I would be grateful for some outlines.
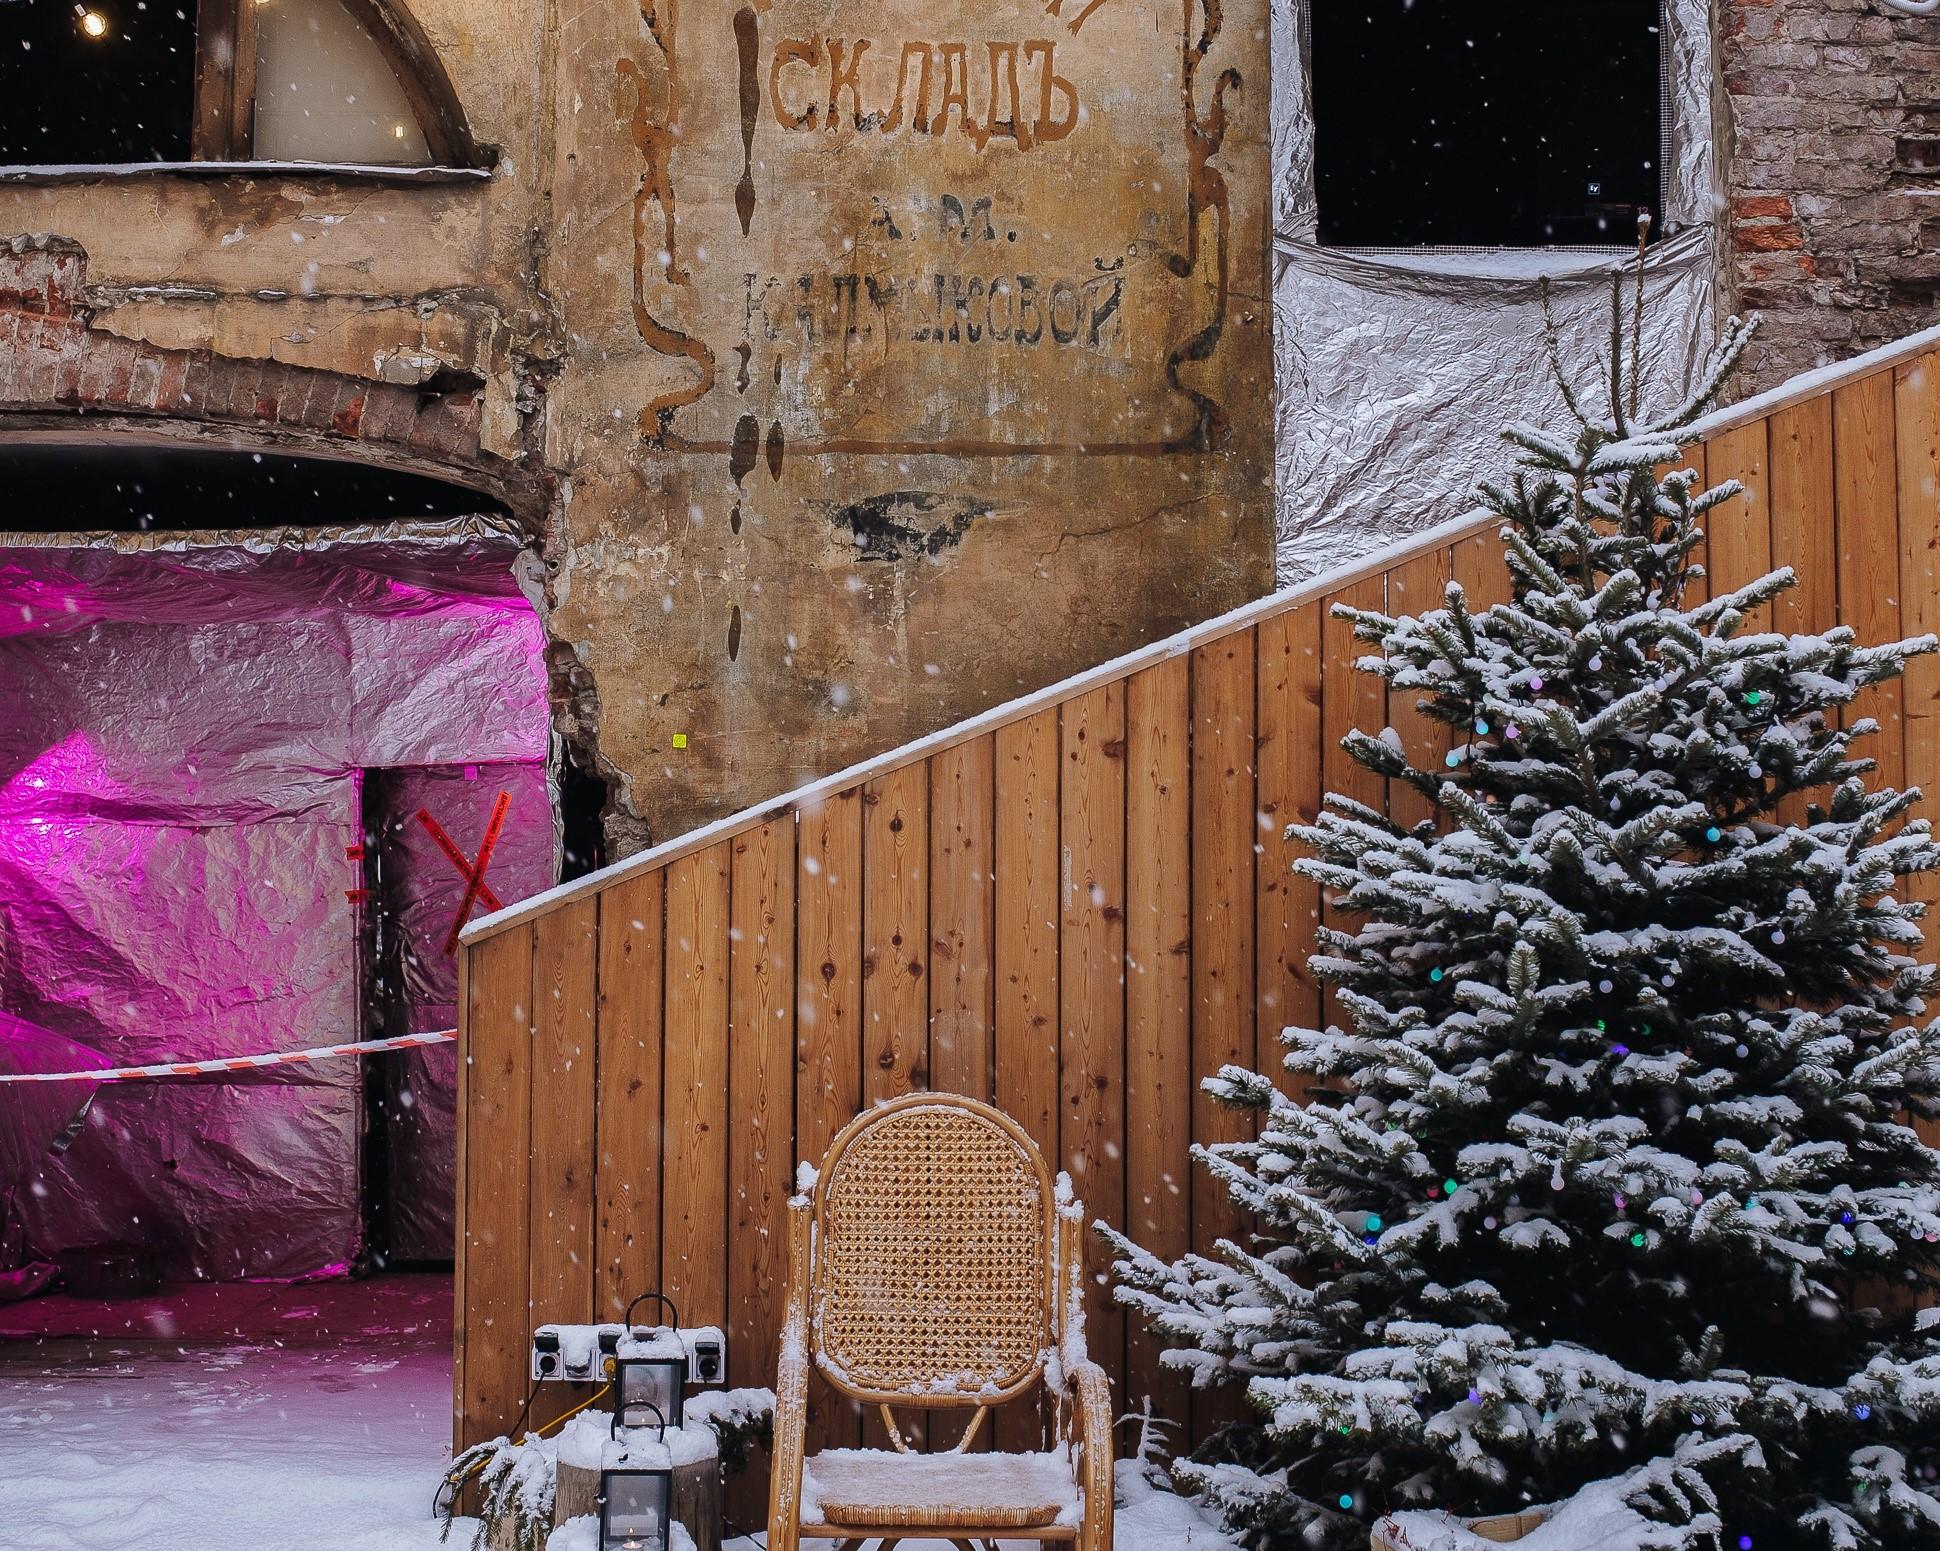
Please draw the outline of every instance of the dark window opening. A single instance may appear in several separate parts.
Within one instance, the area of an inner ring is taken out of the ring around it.
[[[0,166],[40,168],[155,163],[311,162],[350,168],[469,167],[481,160],[442,65],[408,12],[387,0],[0,0]]]
[[[1576,0],[1564,14],[1539,0],[1315,0],[1310,10],[1318,235],[1322,244],[1367,247],[1625,245],[1635,241],[1637,211],[1647,208],[1660,228],[1663,145],[1661,0]]]
[[[78,6],[74,0],[9,0],[0,15],[0,163],[104,163],[187,160],[191,154],[196,61],[196,0],[100,0]]]
[[[558,762],[559,799],[562,857],[561,882],[569,882],[600,869],[606,861],[603,815],[610,796],[605,780],[582,764],[583,752],[569,743],[565,758]]]
[[[327,525],[503,512],[502,505],[483,494],[445,481],[347,460],[180,446],[0,442],[0,532],[213,531],[238,528]]]

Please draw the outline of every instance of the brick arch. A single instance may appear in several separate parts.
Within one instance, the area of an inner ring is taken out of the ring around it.
[[[164,348],[95,328],[85,298],[87,255],[77,243],[56,236],[0,238],[0,433],[61,429],[85,418],[92,430],[162,433],[173,438],[256,441],[286,450],[357,459],[477,487],[525,516],[543,506],[544,495],[518,467],[481,450],[483,382],[469,373],[412,387],[267,360],[221,356],[212,351]]]

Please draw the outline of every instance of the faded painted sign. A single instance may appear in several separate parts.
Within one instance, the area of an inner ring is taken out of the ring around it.
[[[1051,0],[959,12],[923,5],[851,6],[819,0],[777,0],[777,4],[671,8],[648,17],[663,74],[657,86],[631,58],[618,66],[635,91],[635,137],[646,165],[635,209],[636,326],[651,348],[686,362],[683,379],[641,407],[641,435],[672,450],[721,453],[751,467],[756,454],[948,454],[959,457],[1160,455],[1220,446],[1228,416],[1217,395],[1189,384],[1185,369],[1217,352],[1232,305],[1235,230],[1226,174],[1218,161],[1243,71],[1208,62],[1227,25],[1220,7],[1152,0]],[[1257,279],[1257,252],[1240,267]]]
[[[590,645],[606,756],[635,777],[632,798],[663,836],[1229,607],[1270,587],[1271,364],[1265,274],[1267,67],[1264,0],[1011,0],[986,6],[653,0],[610,65],[611,136],[583,120],[569,134],[572,176],[617,198],[564,240],[568,330],[598,368],[599,403],[574,391],[557,454],[577,470],[570,523],[577,552],[601,557],[566,578],[563,632]],[[563,46],[584,58],[613,22],[581,22]],[[619,156],[629,178],[624,211],[608,169]]]

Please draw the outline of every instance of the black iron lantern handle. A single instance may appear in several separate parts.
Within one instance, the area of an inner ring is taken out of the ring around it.
[[[642,1293],[634,1298],[628,1306],[623,1321],[630,1331],[633,1323],[633,1313],[640,1304],[651,1299],[659,1303],[670,1318],[672,1330],[677,1334],[681,1327],[677,1309],[671,1300],[663,1293],[655,1290]]]
[[[633,1403],[635,1407],[642,1406],[654,1412],[659,1431],[658,1441],[663,1443],[666,1426],[665,1418],[659,1407],[652,1401],[641,1400]],[[617,1407],[611,1415],[609,1427],[609,1439],[616,1439],[620,1428],[620,1411]]]

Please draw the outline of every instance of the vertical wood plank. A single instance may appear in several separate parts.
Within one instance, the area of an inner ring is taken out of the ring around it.
[[[1833,440],[1838,612],[1841,622],[1852,627],[1861,644],[1877,644],[1901,638],[1896,433],[1892,372],[1876,373],[1833,392]],[[1879,733],[1856,741],[1853,752],[1877,761],[1877,782],[1899,788],[1906,784],[1902,718],[1903,684],[1894,681],[1862,691],[1847,710],[1852,722],[1869,716],[1879,722]]]
[[[472,1045],[468,1027],[471,1015],[470,985],[474,952],[468,947],[461,947],[457,956],[456,1013],[459,1029],[456,1056],[454,1135],[454,1204],[453,1357],[451,1420],[454,1455],[463,1445],[466,1388],[467,1330],[468,1187],[470,1165],[467,1136],[468,1126],[469,1059]]]
[[[1048,1158],[1058,1156],[1058,1013],[1059,715],[1055,706],[997,731],[996,914],[997,973],[995,1086],[998,1106],[1022,1125]]]
[[[1189,1152],[1195,1075],[1192,1069],[1190,663],[1180,656],[1134,674],[1127,684],[1126,1018],[1126,1156],[1127,1232],[1136,1242],[1171,1260],[1189,1251],[1192,1166]],[[1137,1318],[1130,1321],[1122,1409],[1135,1411],[1149,1398],[1154,1413],[1184,1428],[1190,1424],[1190,1391],[1182,1376],[1159,1365],[1160,1344]]]
[[[995,893],[995,1085],[997,1106],[1021,1124],[1049,1160],[1059,1155],[1059,859],[1060,714],[1055,705],[996,731]],[[1044,1416],[1033,1400],[1002,1407],[994,1420],[995,1444],[1006,1449],[1038,1448],[1044,1435]]]
[[[1247,629],[1192,651],[1192,720],[1193,1072],[1200,1080],[1232,1062],[1252,1066],[1255,1060],[1253,957],[1254,853],[1257,827],[1254,770],[1255,653],[1253,633]],[[1247,1223],[1222,1188],[1201,1169],[1193,1173],[1192,1234],[1194,1249],[1210,1253],[1217,1239],[1242,1234]],[[1195,1087],[1193,1137],[1202,1143],[1241,1139],[1251,1133],[1250,1119],[1225,1108]]]
[[[1816,633],[1832,628],[1837,621],[1836,557],[1833,464],[1833,414],[1831,397],[1823,395],[1775,412],[1769,420],[1769,477],[1773,566],[1791,566],[1797,574],[1798,584],[1775,601],[1774,628],[1784,632]]]
[[[1125,1037],[1126,720],[1124,683],[1116,680],[1070,700],[1062,715],[1060,982],[1060,1159],[1086,1209],[1086,1223],[1100,1218],[1121,1229],[1125,1221]],[[1105,1281],[1088,1277],[1084,1291],[1088,1342],[1092,1355],[1114,1374],[1122,1374],[1124,1318]],[[1085,1251],[1093,1241],[1088,1226],[1080,1242]]]
[[[1453,729],[1417,709],[1422,693],[1416,690],[1393,690],[1386,695],[1386,725],[1395,728],[1411,765],[1432,777],[1440,776],[1448,750],[1454,746]],[[1410,559],[1387,574],[1386,610],[1391,616],[1419,615],[1443,606],[1451,569],[1450,552],[1444,548]],[[1389,815],[1397,823],[1408,827],[1430,818],[1435,807],[1426,795],[1404,782],[1391,782],[1386,796]],[[1369,645],[1367,652],[1379,650]]]
[[[1466,606],[1472,615],[1480,615],[1495,604],[1512,600],[1512,584],[1502,543],[1492,530],[1457,542],[1452,546],[1451,576],[1463,589]]]
[[[664,873],[655,871],[619,881],[599,894],[596,1164],[596,1319],[620,1320],[632,1298],[659,1285],[662,1119]]]
[[[1773,628],[1785,634],[1823,632],[1837,623],[1837,562],[1834,514],[1832,402],[1825,394],[1773,413],[1769,426],[1769,483],[1773,566],[1792,566],[1798,584],[1774,601]],[[1779,823],[1803,823],[1807,798],[1801,794],[1785,799],[1776,810]]]
[[[985,735],[933,756],[929,762],[930,821],[929,928],[930,1067],[932,1084],[938,1091],[961,1093],[987,1101],[992,1099],[992,978],[994,885],[991,874],[994,839],[994,736]],[[971,1412],[939,1410],[928,1417],[929,1445],[934,1451],[957,1447]],[[976,1447],[988,1445],[988,1434],[980,1430]]]
[[[1316,1026],[1322,1011],[1321,988],[1309,969],[1320,905],[1319,884],[1292,872],[1293,862],[1306,851],[1284,833],[1290,824],[1311,824],[1318,815],[1321,795],[1321,624],[1318,606],[1310,604],[1262,622],[1257,629],[1258,673],[1257,743],[1259,835],[1256,894],[1257,947],[1257,1042],[1262,1060],[1278,1077],[1279,1033],[1286,1025]]]
[[[1940,631],[1940,356],[1927,355],[1894,370],[1900,625],[1904,637]],[[1903,679],[1903,739],[1906,781],[1928,793],[1940,792],[1940,661],[1930,654],[1910,660]],[[1924,873],[1905,880],[1907,898],[1931,903],[1940,897],[1940,880]],[[1931,962],[1940,946],[1930,933],[1921,957]],[[1932,798],[1924,798],[1919,811],[1932,814]]]
[[[533,938],[530,927],[508,930],[469,949],[464,1074],[468,1132],[463,1280],[468,1341],[459,1419],[459,1442],[469,1445],[509,1428],[527,1393],[531,1079]]]
[[[1355,640],[1350,622],[1334,617],[1331,610],[1336,601],[1358,608],[1381,608],[1385,600],[1384,578],[1374,577],[1354,585],[1322,602],[1322,700],[1324,723],[1322,742],[1322,793],[1339,794],[1380,811],[1384,798],[1383,783],[1342,748],[1341,741],[1350,730],[1378,731],[1385,716],[1385,689],[1380,679],[1355,667],[1358,658],[1369,653],[1369,645]],[[1323,891],[1322,922],[1332,929],[1353,930],[1354,921],[1335,907]],[[1343,1019],[1337,997],[1329,990],[1324,997],[1322,1020],[1335,1025]]]
[[[1324,792],[1342,795],[1379,811],[1384,808],[1384,783],[1346,752],[1340,742],[1352,730],[1378,734],[1386,719],[1385,686],[1377,676],[1356,668],[1359,658],[1377,654],[1374,645],[1356,640],[1351,622],[1334,617],[1331,611],[1336,602],[1360,609],[1383,609],[1386,602],[1384,578],[1374,577],[1352,585],[1322,601],[1322,690],[1325,719],[1322,775]]]
[[[932,1081],[938,1090],[992,1099],[992,961],[993,955],[994,737],[986,735],[934,756],[930,762],[931,828],[930,899],[930,1036]]]
[[[796,1151],[798,1159],[820,1166],[835,1132],[861,1109],[862,814],[861,789],[851,788],[802,811],[798,828],[797,924]],[[859,1412],[853,1403],[835,1393],[817,1373],[810,1382],[809,1448],[854,1447],[860,1438]]]
[[[927,955],[928,951],[928,770],[920,764],[903,767],[866,783],[863,788],[863,1100],[870,1104],[929,1086]]]
[[[1768,436],[1768,422],[1762,419],[1718,433],[1707,445],[1707,474],[1712,485],[1735,479],[1745,486],[1743,493],[1714,509],[1709,519],[1709,550],[1713,597],[1755,580],[1772,569]],[[1744,634],[1771,629],[1772,607],[1766,604],[1751,612],[1741,630]]]
[[[598,907],[596,899],[586,896],[541,915],[534,922],[533,996],[535,1029],[530,1126],[532,1182],[528,1329],[540,1323],[585,1323],[593,1318],[596,1251],[594,1229],[595,1022]],[[586,1398],[577,1386],[544,1385],[531,1413],[534,1425],[545,1425]]]
[[[1692,554],[1690,564],[1703,570],[1704,574],[1691,577],[1687,583],[1683,600],[1685,608],[1689,608],[1705,601],[1711,596],[1709,533],[1711,519],[1707,517],[1702,522],[1704,530]],[[1701,493],[1709,487],[1708,450],[1706,444],[1698,443],[1686,449],[1680,465],[1693,471],[1697,476],[1693,488],[1694,493]]]
[[[729,1384],[758,1388],[772,1384],[788,1273],[786,1203],[792,1191],[794,1108],[794,1025],[796,824],[789,815],[745,832],[732,840],[728,1126],[729,1208],[728,1287]],[[756,1467],[728,1483],[727,1512],[739,1523],[760,1517],[765,1501],[765,1471]]]
[[[728,1035],[730,959],[730,843],[724,840],[668,865],[666,891],[664,1103],[662,1289],[674,1300],[687,1324],[725,1324],[727,1312]]]

